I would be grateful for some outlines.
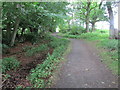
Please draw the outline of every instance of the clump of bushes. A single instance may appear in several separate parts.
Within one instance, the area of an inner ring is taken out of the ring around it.
[[[32,32],[33,33],[29,33],[23,36],[26,36],[24,37],[26,42],[27,41],[28,41],[32,43],[33,44],[39,42],[40,42],[40,38],[41,38],[39,34]]]
[[[14,70],[18,68],[20,66],[20,62],[14,57],[8,57],[3,59],[2,60],[2,72],[4,73],[9,70],[14,69]]]
[[[72,27],[69,33],[71,35],[79,35],[83,33],[85,33],[85,29],[83,27],[79,26],[72,26]]]

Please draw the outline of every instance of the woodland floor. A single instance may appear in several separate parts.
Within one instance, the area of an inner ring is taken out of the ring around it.
[[[71,47],[72,47],[71,51],[68,55],[66,59],[68,60],[63,64],[63,65],[57,78],[58,78],[56,84],[52,87],[55,88],[116,88],[118,87],[117,76],[112,74],[112,73],[104,63],[102,62],[98,52],[95,47],[89,44],[90,43],[83,41],[85,40],[70,39],[71,41]]]
[[[30,46],[35,47],[41,44],[32,45],[30,42],[26,42],[24,43],[20,43],[15,46],[16,47],[11,48],[7,51],[9,51],[9,53],[4,55],[3,53],[3,58],[6,57],[8,57],[15,56],[17,59],[18,60],[21,62],[20,65],[20,67],[16,70],[12,70],[5,72],[11,76],[6,80],[4,81],[3,82],[2,86],[3,90],[5,88],[16,88],[18,86],[22,86],[23,88],[26,87],[30,87],[31,85],[30,81],[29,81],[25,78],[30,74],[30,70],[36,67],[38,63],[39,64],[42,63],[45,59],[48,52],[51,54],[52,54],[53,50],[54,49],[48,49],[50,50],[40,53],[38,53],[34,56],[30,56],[32,57],[25,56],[25,51],[24,53],[23,48],[26,46]],[[44,43],[48,43],[46,42],[42,42],[42,44]]]

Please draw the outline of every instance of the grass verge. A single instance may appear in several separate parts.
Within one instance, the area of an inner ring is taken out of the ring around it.
[[[32,84],[33,86],[33,88],[45,88],[45,87],[50,85],[51,83],[50,77],[52,77],[54,72],[55,69],[56,71],[57,66],[59,66],[60,61],[61,63],[62,57],[63,55],[68,46],[69,40],[65,39],[58,38],[54,37],[52,37],[50,44],[48,46],[52,48],[54,48],[54,50],[51,56],[48,52],[48,55],[44,62],[42,64],[38,64],[36,68],[31,70],[31,73],[28,77],[28,78]]]

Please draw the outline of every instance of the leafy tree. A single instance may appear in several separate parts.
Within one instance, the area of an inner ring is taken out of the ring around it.
[[[86,31],[89,32],[89,30],[90,32],[89,27],[90,22],[92,25],[92,29],[94,32],[95,28],[95,23],[99,21],[103,21],[108,19],[104,16],[104,9],[100,8],[101,4],[100,2],[100,4],[96,2],[79,2],[81,3],[77,3],[77,8],[78,12],[76,12],[76,18],[78,18],[84,22],[85,22],[86,26]]]
[[[43,36],[46,31],[54,31],[59,24],[59,23],[64,21],[63,19],[65,18],[67,10],[66,11],[66,6],[69,4],[65,2],[33,2],[25,3],[27,2],[22,3],[24,2],[4,2],[3,5],[3,19],[2,17],[3,25],[2,30],[4,30],[3,40],[4,38],[3,42],[6,41],[8,45],[9,44],[11,45],[9,46],[14,46],[15,40],[16,38],[19,42],[19,38],[22,38],[24,33],[27,29],[27,32],[30,32],[34,34],[32,35],[38,35]],[[28,33],[27,33],[25,34],[30,34]]]

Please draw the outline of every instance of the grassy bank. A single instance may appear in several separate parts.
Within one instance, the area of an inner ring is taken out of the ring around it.
[[[36,68],[31,70],[31,73],[28,77],[28,78],[31,82],[33,86],[33,88],[45,88],[47,86],[51,85],[52,82],[51,82],[50,78],[53,76],[54,72],[59,65],[59,63],[60,63],[62,59],[62,55],[63,55],[65,50],[67,49],[69,41],[66,39],[62,39],[54,37],[50,38],[52,39],[50,43],[48,45],[49,47],[54,48],[54,50],[52,54],[51,55],[48,53],[47,57],[43,63],[42,64],[38,64]]]

